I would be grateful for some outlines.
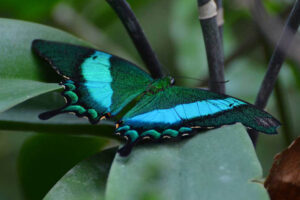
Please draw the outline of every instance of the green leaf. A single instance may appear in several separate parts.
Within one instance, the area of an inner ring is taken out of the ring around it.
[[[45,83],[37,81],[26,80],[14,79],[0,79],[0,112],[2,112],[24,101],[33,97],[49,91],[52,91],[60,88],[59,84]]]
[[[62,135],[38,134],[28,139],[23,145],[21,149],[18,161],[18,166],[21,185],[26,199],[34,200],[43,198],[45,195],[52,187],[65,173],[79,162],[87,157],[92,155],[101,150],[108,141],[94,137],[85,137]]]
[[[265,200],[269,199],[267,193],[262,184],[253,181],[262,178],[262,170],[255,153],[254,149],[246,131],[242,125],[233,125],[218,129],[208,131],[177,143],[171,143],[148,146],[145,145],[135,148],[129,157],[124,158],[117,156],[114,161],[109,175],[106,193],[106,200],[125,199],[133,200],[152,199],[165,199],[180,200],[187,199],[191,200],[196,199],[202,199],[217,200],[221,199],[240,200]]]
[[[68,200],[94,200],[104,199],[104,193],[107,179],[110,167],[114,157],[115,157],[116,148],[112,148],[101,152],[79,163],[57,182],[56,184],[49,192],[45,197],[44,200],[55,200],[59,199]]]
[[[15,18],[24,20],[35,21],[45,22],[46,21],[50,21],[51,13],[53,6],[60,0],[45,0],[41,1],[35,0],[31,0],[26,2],[18,0],[1,0],[1,6],[0,11],[2,14],[2,16],[8,16],[11,18]]]
[[[0,41],[0,45],[2,50],[0,56],[0,78],[15,78],[31,80],[44,81],[49,79],[49,74],[44,74],[47,72],[52,72],[50,76],[57,74],[49,68],[49,65],[44,62],[40,62],[40,60],[32,53],[31,48],[31,44],[34,39],[45,39],[65,42],[78,44],[83,45],[87,45],[83,41],[67,33],[54,28],[38,24],[15,20],[5,19],[0,19],[0,25],[1,23],[0,31],[1,37]]]
[[[15,20],[5,19],[0,19],[0,36],[1,34],[0,43],[1,50],[0,57],[0,98],[0,112],[5,110],[24,101],[29,98],[36,96],[43,93],[58,89],[60,87],[52,84],[42,83],[45,82],[56,81],[58,76],[45,62],[43,62],[34,55],[31,50],[31,42],[35,39],[45,39],[78,44],[83,45],[87,45],[83,41],[65,32],[49,27],[42,25]]]

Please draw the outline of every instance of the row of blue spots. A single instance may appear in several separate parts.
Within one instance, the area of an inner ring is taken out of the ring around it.
[[[86,81],[84,84],[86,87],[93,100],[102,105],[100,106],[106,108],[108,112],[110,107],[112,103],[112,99],[113,91],[111,87],[112,77],[110,71],[110,63],[109,58],[110,60],[111,55],[103,52],[98,51],[94,51],[96,52],[89,57],[88,58],[87,57],[81,65],[82,74],[84,78]]]
[[[171,125],[177,124],[184,120],[190,120],[194,118],[201,117],[218,113],[223,111],[230,110],[240,105],[247,104],[231,97],[223,99],[215,99],[199,101],[193,103],[183,104],[178,105],[173,108],[165,109],[157,109],[150,112],[144,113],[133,117],[126,120],[126,124],[138,126],[138,127],[147,125],[148,124],[173,124]]]

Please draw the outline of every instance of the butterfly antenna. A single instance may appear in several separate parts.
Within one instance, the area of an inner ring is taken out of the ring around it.
[[[208,80],[200,79],[192,77],[184,76],[172,76],[175,78],[188,79],[197,81],[202,82],[206,82],[210,80]],[[224,84],[229,82],[229,80],[225,80],[227,81],[213,81],[211,82],[217,83]]]

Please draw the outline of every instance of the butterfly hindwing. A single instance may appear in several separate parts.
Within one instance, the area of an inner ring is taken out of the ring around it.
[[[135,143],[141,139],[148,137],[155,139],[160,139],[166,137],[175,137],[193,134],[194,130],[214,128],[239,122],[245,126],[265,133],[272,134],[276,133],[276,129],[280,123],[269,114],[244,101],[228,96],[214,93],[206,90],[198,89],[193,89],[173,86],[166,89],[155,94],[147,94],[122,118],[122,122],[116,132],[128,138],[128,142],[123,149],[119,150],[124,154],[127,154]]]
[[[39,55],[49,62],[56,71],[66,79],[62,84],[65,89],[62,94],[67,98],[67,104],[63,108],[45,113],[41,115],[41,119],[46,119],[60,113],[69,112],[73,112],[80,116],[87,116],[92,123],[96,123],[100,118],[105,117],[114,116],[131,101],[143,92],[152,81],[152,79],[148,74],[131,63],[122,59],[107,53],[93,49],[69,44],[40,40],[35,40],[32,44],[33,50]]]

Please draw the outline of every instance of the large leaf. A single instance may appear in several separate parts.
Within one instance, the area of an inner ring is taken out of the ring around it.
[[[10,79],[0,79],[0,112],[4,111],[26,100],[43,93],[54,90],[58,89],[60,87],[56,84],[46,83],[35,81],[30,80]]]
[[[107,200],[126,199],[134,200],[149,199],[164,199],[181,200],[185,199],[194,200],[204,199],[215,200],[225,199],[236,200],[246,199],[253,200],[265,200],[269,199],[267,193],[262,184],[253,181],[262,178],[262,170],[257,158],[251,142],[243,126],[239,125],[235,125],[209,131],[178,143],[153,145],[151,146],[141,146],[134,149],[130,156],[124,158],[117,156],[114,161],[109,176],[106,194]]]
[[[79,163],[57,182],[55,186],[51,189],[44,199],[47,200],[55,200],[59,199],[68,200],[96,200],[104,199],[104,193],[107,179],[110,167],[116,152],[116,148],[112,148],[101,152]]]
[[[43,62],[34,55],[31,50],[31,42],[36,38],[60,41],[83,45],[87,45],[83,41],[65,32],[42,25],[20,21],[7,19],[0,19],[0,36],[1,34],[0,43],[1,50],[0,55],[0,78],[1,82],[0,95],[1,96],[0,103],[0,112],[5,110],[34,96],[53,90],[61,88],[57,85],[42,83],[44,82],[55,81],[58,77],[52,69],[44,62]]]
[[[32,200],[41,199],[66,172],[83,159],[94,154],[102,149],[107,142],[108,141],[94,137],[83,137],[63,135],[38,134],[28,139],[24,144],[20,152],[18,165],[21,184],[26,198]]]

